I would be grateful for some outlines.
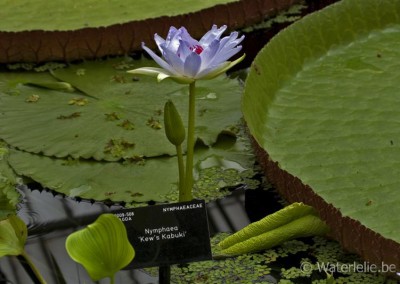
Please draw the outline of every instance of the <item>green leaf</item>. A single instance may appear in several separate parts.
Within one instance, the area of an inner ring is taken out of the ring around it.
[[[67,195],[91,199],[133,202],[161,201],[175,201],[178,175],[176,163],[175,147],[168,142],[163,129],[163,110],[165,102],[172,99],[183,120],[187,122],[188,87],[167,81],[159,84],[154,79],[144,77],[138,78],[126,73],[125,69],[155,64],[146,60],[133,61],[124,57],[110,60],[84,63],[52,71],[53,76],[48,73],[26,72],[14,72],[0,73],[0,136],[13,148],[9,163],[19,175],[29,177],[49,188]],[[199,141],[195,156],[196,168],[200,170],[195,172],[198,182],[194,190],[195,196],[209,200],[228,194],[220,188],[240,184],[245,180],[239,174],[252,168],[253,163],[248,140],[238,133],[238,124],[242,115],[240,111],[241,87],[237,81],[221,77],[214,80],[197,82],[196,95],[196,131]],[[218,185],[210,184],[204,173],[211,172],[213,167],[219,167],[217,175],[222,179]],[[76,90],[54,90],[58,79]],[[234,179],[231,170],[237,174]]]
[[[106,277],[113,278],[116,273],[130,263],[134,257],[135,253],[134,249],[128,239],[126,229],[123,223],[119,218],[112,214],[102,214],[94,223],[79,231],[73,233],[69,235],[66,241],[66,248],[68,253],[73,260],[83,265],[89,274],[92,280],[96,281]]]
[[[11,165],[19,175],[29,177],[47,187],[61,193],[74,197],[81,197],[86,199],[103,200],[108,199],[113,201],[138,202],[146,202],[151,200],[159,202],[172,201],[177,201],[178,193],[178,171],[176,163],[176,157],[161,157],[143,160],[138,157],[130,162],[121,163],[115,162],[98,162],[90,160],[55,159],[12,149],[9,161]],[[234,138],[221,136],[220,141],[210,148],[204,147],[197,147],[195,154],[195,174],[198,178],[193,193],[196,198],[211,199],[225,193],[220,189],[225,186],[233,186],[244,182],[240,177],[240,173],[251,169],[254,162],[254,157],[250,151],[249,141],[242,137]],[[208,182],[209,178],[207,172],[217,167],[221,172],[215,175],[216,180],[223,184],[213,184],[208,187],[201,177],[205,175],[204,179]]]
[[[163,121],[162,110],[167,99],[173,100],[183,120],[187,122],[188,86],[166,81],[159,85],[153,78],[141,77],[132,79],[132,75],[126,73],[124,68],[154,65],[152,61],[142,60],[134,61],[120,58],[105,61],[87,62],[51,72],[56,78],[80,91],[65,92],[32,86],[49,82],[56,81],[50,74],[30,72],[21,73],[17,72],[0,73],[0,137],[13,147],[32,153],[41,153],[47,156],[80,158],[113,161],[139,156],[150,157],[175,154],[175,147],[170,144],[165,136],[164,131],[153,127],[148,121],[158,121],[162,125]],[[219,134],[237,123],[241,116],[239,108],[241,89],[237,81],[224,78],[218,78],[211,81],[198,83],[196,103],[198,108],[196,131],[198,136],[207,146],[215,143]],[[20,83],[30,82],[29,86]]]
[[[24,222],[18,217],[14,215],[10,215],[7,219],[0,221],[0,257],[8,255],[14,255],[14,256],[23,254],[26,241],[27,237],[27,228]]]
[[[247,253],[255,252],[272,248],[285,242],[297,238],[315,236],[322,236],[326,234],[329,229],[325,223],[318,217],[313,215],[306,215],[292,221],[274,229],[238,242],[228,247],[224,248],[220,253],[224,255],[237,255]],[[247,227],[246,227],[241,230],[247,230]]]
[[[225,249],[237,243],[241,242],[269,231],[273,230],[291,222],[307,215],[315,215],[316,213],[313,207],[300,203],[296,202],[274,213],[269,215],[262,219],[249,225],[225,239],[219,243],[220,247]]]
[[[29,30],[33,30],[66,31],[86,28],[91,27],[104,27],[133,21],[137,21],[156,17],[180,15],[197,11],[221,4],[235,2],[238,0],[208,0],[196,1],[192,0],[186,1],[168,0],[164,0],[161,6],[159,2],[150,2],[146,0],[137,0],[133,3],[125,3],[117,0],[99,1],[94,6],[92,1],[83,1],[75,2],[72,6],[70,1],[66,0],[61,0],[50,2],[35,0],[31,1],[23,0],[17,3],[12,2],[6,4],[0,12],[0,16],[3,20],[1,27],[1,31],[14,32]]]
[[[400,180],[400,134],[398,130],[400,95],[400,51],[399,47],[400,29],[400,0],[383,0],[344,0],[297,22],[274,38],[258,55],[253,64],[246,83],[243,101],[243,112],[251,133],[257,141],[268,153],[271,160],[277,162],[280,168],[298,178],[329,204],[333,204],[343,216],[359,221],[362,225],[374,231],[384,239],[400,242],[398,231],[400,220],[398,212]]]
[[[16,177],[13,171],[10,167],[8,163],[8,148],[4,143],[0,141],[0,220],[5,219],[11,214],[15,214],[16,210],[16,205],[18,204],[20,196],[16,189]]]

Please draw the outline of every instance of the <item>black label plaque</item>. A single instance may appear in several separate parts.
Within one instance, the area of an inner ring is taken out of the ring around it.
[[[206,207],[204,200],[194,200],[194,201],[151,206],[129,209],[117,210],[112,212],[123,221],[127,230],[129,240],[135,250],[135,259],[124,269],[132,269],[191,262],[196,261],[207,260],[212,259]]]

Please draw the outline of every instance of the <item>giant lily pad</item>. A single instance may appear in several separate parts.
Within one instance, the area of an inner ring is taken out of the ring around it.
[[[251,132],[257,142],[269,155],[268,160],[264,160],[272,180],[278,184],[282,192],[292,201],[301,201],[315,206],[332,227],[334,235],[346,248],[359,253],[371,261],[393,263],[400,267],[399,203],[400,175],[400,134],[399,130],[400,80],[400,0],[365,0],[367,1],[343,0],[294,24],[274,38],[259,54],[252,66],[246,85],[243,106],[244,115]]]
[[[2,22],[0,26],[0,62],[4,63],[21,62],[36,62],[60,60],[67,61],[86,58],[97,58],[109,55],[123,55],[139,49],[142,41],[153,42],[152,38],[155,33],[166,34],[170,25],[183,26],[188,28],[193,36],[199,37],[207,31],[214,24],[226,24],[231,28],[236,28],[255,23],[268,15],[273,15],[300,0],[273,0],[261,1],[247,0],[243,1],[233,0],[205,0],[201,1],[191,0],[164,0],[161,5],[158,1],[137,0],[133,2],[122,3],[116,0],[102,1],[83,0],[72,4],[66,0],[55,1],[51,3],[40,0],[33,1],[10,1],[1,8],[0,15]]]
[[[173,16],[197,11],[221,4],[225,4],[239,0],[219,0],[187,1],[165,0],[161,6],[157,1],[137,0],[133,3],[123,2],[117,0],[92,2],[91,0],[84,0],[72,4],[67,0],[61,0],[50,2],[38,0],[30,1],[26,0],[18,3],[7,3],[0,12],[0,17],[7,20],[1,24],[1,31],[16,32],[28,30],[64,31],[95,27],[110,26],[116,24],[120,24],[134,20],[141,20],[163,16]],[[51,20],[48,19],[51,14]]]
[[[0,77],[4,84],[1,88],[7,95],[0,96],[1,121],[0,119],[1,138],[11,145],[24,151],[43,154],[47,156],[80,158],[112,161],[140,156],[151,157],[167,154],[171,155],[175,153],[175,149],[165,137],[162,111],[165,103],[169,98],[175,103],[184,121],[187,121],[188,87],[168,80],[158,85],[153,78],[141,77],[132,82],[132,76],[126,73],[124,67],[133,67],[148,66],[154,64],[146,60],[126,62],[120,59],[95,62],[90,62],[53,71],[54,76],[69,83],[80,91],[71,92],[40,88],[36,86],[52,83],[56,80],[49,74],[31,72],[23,73],[2,73]],[[241,116],[238,105],[241,89],[238,82],[221,77],[215,80],[199,83],[197,89],[197,113],[196,132],[199,138],[207,145],[215,143],[219,134],[235,125]]]
[[[167,80],[161,83],[148,77],[132,78],[124,69],[153,64],[145,60],[112,59],[106,61],[88,62],[45,73],[29,72],[9,72],[0,74],[1,81],[0,88],[0,137],[12,148],[8,162],[19,175],[31,178],[46,187],[69,196],[97,200],[123,201],[127,203],[153,201],[161,202],[176,201],[178,174],[175,150],[165,136],[162,113],[165,102],[169,99],[175,103],[185,121],[187,121],[188,87]],[[225,194],[220,188],[238,185],[246,180],[253,163],[253,157],[238,125],[241,118],[239,106],[241,87],[237,81],[222,77],[197,84],[196,93],[197,116],[196,131],[199,140],[195,152],[196,180],[194,197],[210,200]]]
[[[87,199],[100,200],[123,201],[127,203],[153,201],[160,202],[177,201],[178,193],[178,171],[176,157],[159,157],[142,161],[121,163],[115,162],[97,162],[89,160],[79,160],[57,159],[15,150],[10,155],[9,162],[18,174],[31,178],[49,188],[72,197],[79,197]],[[198,177],[193,194],[195,198],[208,199],[213,199],[220,194],[220,190],[224,187],[237,185],[244,181],[240,177],[240,173],[252,168],[253,157],[244,143],[224,140],[218,143],[212,148],[198,147],[195,154],[196,173]],[[210,177],[200,178],[204,170],[213,169],[222,171],[217,176],[221,184],[210,188],[202,185]],[[239,178],[234,179],[226,177],[233,174]]]

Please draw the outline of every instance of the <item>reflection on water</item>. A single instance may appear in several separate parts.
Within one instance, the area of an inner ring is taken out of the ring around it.
[[[30,184],[29,187],[20,187],[23,199],[17,214],[24,220],[28,227],[29,233],[26,250],[48,283],[58,283],[56,273],[58,264],[66,283],[93,283],[82,266],[74,262],[68,255],[65,249],[65,240],[68,235],[82,226],[92,223],[100,214],[124,207],[115,205],[110,207],[102,203],[85,201],[78,202],[69,198],[58,195],[43,190],[39,191],[40,185]],[[219,232],[237,231],[245,226],[251,221],[255,221],[276,210],[276,205],[266,204],[268,200],[274,200],[267,196],[269,191],[257,190],[249,190],[245,192],[243,188],[239,188],[226,198],[208,203],[208,211],[210,234],[213,235]],[[16,257],[2,257],[0,261],[0,283],[13,283],[18,284],[32,283],[31,279]],[[116,276],[116,283],[158,283],[158,279],[138,270],[118,272]],[[109,283],[108,278],[98,283]]]

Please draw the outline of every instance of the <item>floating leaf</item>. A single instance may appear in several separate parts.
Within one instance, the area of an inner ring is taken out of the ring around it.
[[[13,214],[6,219],[0,221],[0,257],[8,255],[12,255],[16,256],[24,253],[24,247],[26,242],[27,236],[27,228],[24,222],[18,217]]]
[[[163,124],[163,116],[156,116],[157,111],[162,110],[166,101],[172,98],[183,120],[187,122],[188,87],[179,85],[173,82],[165,82],[158,84],[151,78],[142,78],[138,81],[132,81],[125,71],[117,70],[113,66],[120,63],[123,59],[114,59],[105,61],[83,63],[63,69],[58,69],[52,72],[57,78],[72,85],[78,92],[64,92],[25,85],[19,82],[46,81],[56,80],[49,74],[30,72],[16,72],[0,73],[0,137],[13,147],[32,153],[41,153],[47,156],[80,158],[113,161],[136,155],[150,157],[175,154],[175,148],[169,143],[163,131],[154,131]],[[198,113],[196,131],[198,136],[207,146],[215,143],[219,134],[238,122],[241,116],[239,107],[240,103],[241,88],[237,81],[224,78],[218,78],[207,82],[199,82],[196,101],[199,109],[208,109],[203,113]],[[135,143],[135,148],[126,149],[123,157],[104,150],[110,140],[121,139]],[[110,81],[109,78],[116,75],[126,75],[130,82],[123,84]],[[40,96],[40,102],[27,104],[24,100],[33,93]],[[139,60],[130,62],[137,67],[155,64],[149,61]],[[56,119],[67,117],[74,113],[79,113],[79,119],[75,114],[73,119]],[[75,73],[81,69],[85,69],[85,75],[79,76]],[[214,93],[215,100],[207,97],[210,93]],[[20,94],[16,96],[7,95],[16,92]]]
[[[113,214],[102,214],[96,221],[85,228],[69,235],[66,241],[66,248],[68,253],[73,260],[83,265],[89,274],[92,280],[96,281],[106,277],[113,278],[116,273],[130,263],[134,257],[135,253],[134,249],[128,239],[125,226],[121,220]]]
[[[135,202],[146,202],[151,200],[159,202],[172,201],[177,201],[178,191],[177,187],[178,177],[178,170],[176,164],[176,157],[169,157],[165,156],[146,160],[139,156],[133,156],[124,163],[114,162],[98,162],[91,160],[56,159],[12,149],[9,160],[10,164],[19,175],[29,177],[47,187],[70,196],[77,196],[88,199],[101,200],[123,201],[128,203]],[[251,154],[248,140],[242,137],[235,138],[229,137],[221,137],[220,141],[210,148],[206,147],[197,147],[195,154],[195,174],[200,177],[213,167],[219,167],[220,173],[214,176],[216,182],[225,178],[226,182],[222,185],[214,184],[195,184],[194,197],[208,200],[228,194],[220,190],[223,186],[234,186],[244,182],[244,178],[241,178],[240,173],[252,168],[255,157]],[[112,195],[106,193],[115,191],[116,193]],[[229,178],[232,174],[234,178]]]
[[[349,249],[356,250],[367,258],[375,261],[399,264],[400,235],[398,231],[400,224],[399,204],[400,172],[400,134],[398,125],[400,98],[400,51],[399,47],[400,29],[400,0],[364,1],[344,0],[295,23],[275,37],[258,55],[253,64],[246,83],[243,105],[243,112],[251,133],[279,169],[287,172],[301,181],[306,187],[294,186],[293,178],[282,180],[283,175],[275,171],[271,178],[280,185],[286,184],[280,188],[291,201],[302,201],[319,208],[335,227],[334,234]],[[346,218],[339,219],[339,214]]]
[[[238,0],[210,0],[177,2],[176,0],[164,0],[163,5],[157,2],[150,2],[146,0],[136,0],[135,3],[121,3],[120,1],[112,0],[114,1],[100,2],[96,4],[96,8],[94,13],[92,3],[87,1],[76,2],[71,6],[69,1],[60,1],[49,3],[44,3],[40,1],[21,1],[19,4],[9,3],[1,10],[0,15],[2,19],[6,19],[2,25],[1,31],[14,32],[28,30],[45,30],[49,31],[60,30],[66,31],[86,28],[91,27],[102,27],[150,18],[165,16],[170,16],[194,12],[220,4],[235,2]],[[49,15],[52,15],[53,19],[49,22]]]
[[[11,214],[15,214],[16,210],[16,206],[19,202],[20,195],[16,190],[16,177],[13,171],[10,167],[8,163],[8,149],[3,142],[0,141],[0,220],[7,218],[7,216]]]

